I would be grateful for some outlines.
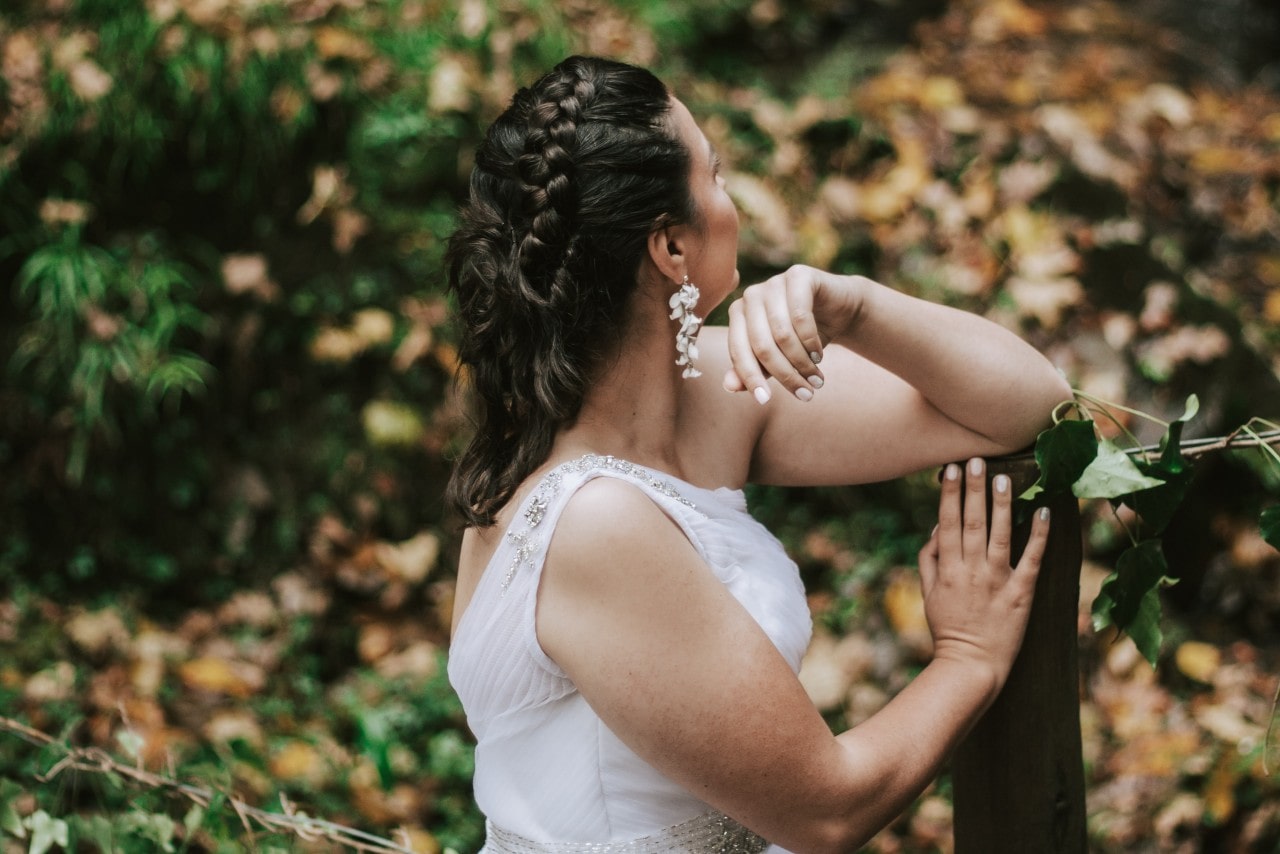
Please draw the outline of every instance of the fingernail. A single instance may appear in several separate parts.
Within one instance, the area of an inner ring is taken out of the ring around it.
[[[1039,514],[1042,521],[1047,521],[1050,516],[1050,511],[1048,507],[1042,507]]]
[[[974,476],[982,474],[983,466],[982,460],[979,458],[973,458],[969,464],[969,472]]]
[[[795,396],[800,400],[805,402],[810,401],[813,397],[813,393],[809,388],[801,387],[795,390]]]
[[[948,464],[945,470],[945,476],[947,480],[955,481],[959,475],[959,467],[954,464]]]
[[[1003,493],[1007,491],[1008,487],[1008,478],[1004,475],[999,475],[994,478],[993,486],[998,493]]]
[[[822,358],[821,352],[815,351],[809,353],[809,358],[810,356],[812,362],[816,365],[820,363]]]
[[[810,385],[812,385],[814,389],[821,389],[824,385],[824,381],[822,377],[816,375],[811,377],[806,378]]]
[[[937,534],[939,527],[936,523],[930,534],[930,538],[934,537]]]
[[[769,400],[771,396],[769,390],[763,386],[757,386],[753,391],[753,395],[760,405],[765,405]]]

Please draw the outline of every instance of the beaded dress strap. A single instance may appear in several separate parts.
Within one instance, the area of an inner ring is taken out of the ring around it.
[[[696,509],[696,505],[680,493],[671,482],[657,477],[645,467],[610,456],[588,454],[574,460],[561,464],[548,473],[526,501],[523,513],[525,524],[521,531],[509,530],[505,536],[514,547],[511,561],[503,577],[501,587],[505,594],[522,565],[532,566],[542,544],[538,529],[552,500],[558,495],[569,476],[603,470],[624,474],[639,481],[656,492],[691,509]]]
[[[564,842],[539,842],[496,827],[491,822],[487,823],[487,837],[484,849],[485,854],[758,854],[768,848],[769,842],[727,816],[712,812],[637,839],[602,843]]]

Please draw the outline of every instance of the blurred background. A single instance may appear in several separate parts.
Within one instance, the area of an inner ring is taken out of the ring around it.
[[[1084,392],[1171,420],[1194,392],[1203,406],[1188,435],[1219,435],[1280,407],[1280,10],[1267,0],[1031,2],[1015,0],[570,0],[6,0],[0,15],[0,715],[55,738],[54,744],[0,730],[0,834],[4,851],[339,850],[337,844],[243,821],[218,797],[205,808],[119,773],[58,766],[68,746],[102,748],[122,766],[185,780],[277,813],[296,809],[424,851],[475,852],[484,829],[470,798],[471,738],[443,673],[459,527],[440,501],[451,459],[468,435],[441,260],[481,132],[516,90],[571,52],[603,54],[652,67],[689,106],[722,156],[742,215],[741,270],[748,284],[796,262],[870,276],[905,291],[979,312],[1025,335]],[[1280,671],[1280,556],[1258,536],[1256,518],[1280,487],[1257,451],[1206,458],[1165,547],[1179,584],[1165,591],[1164,654],[1153,672],[1129,641],[1089,629],[1088,605],[1128,538],[1107,504],[1086,506],[1079,643],[1091,851],[1280,851],[1280,748],[1266,746]],[[802,679],[834,727],[855,724],[884,704],[927,660],[928,642],[912,563],[936,512],[932,472],[857,489],[750,490],[753,512],[781,536],[805,574],[818,631]],[[867,851],[951,851],[950,787],[946,775]],[[1152,442],[1161,427],[1116,409],[1120,427]]]

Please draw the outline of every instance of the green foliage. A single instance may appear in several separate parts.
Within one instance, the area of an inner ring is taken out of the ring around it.
[[[1159,457],[1151,460],[1137,448],[1127,451],[1097,435],[1097,424],[1088,415],[1096,410],[1114,423],[1120,423],[1104,402],[1080,393],[1073,407],[1086,417],[1081,420],[1059,420],[1038,436],[1035,453],[1041,476],[1020,498],[1025,501],[1043,500],[1068,493],[1082,499],[1108,499],[1116,509],[1123,504],[1135,512],[1151,537],[1140,541],[1125,527],[1133,544],[1118,557],[1115,571],[1108,575],[1090,609],[1095,632],[1112,625],[1133,639],[1145,658],[1154,666],[1159,658],[1162,639],[1159,589],[1173,584],[1160,539],[1185,496],[1192,478],[1192,465],[1181,449],[1184,426],[1199,412],[1199,400],[1194,394],[1187,399],[1183,415],[1167,425],[1158,447]],[[1264,510],[1261,521],[1262,535],[1274,544],[1278,515]],[[1235,433],[1253,433],[1247,423]],[[1133,414],[1151,418],[1145,414],[1129,410]],[[1275,452],[1263,445],[1272,458]]]

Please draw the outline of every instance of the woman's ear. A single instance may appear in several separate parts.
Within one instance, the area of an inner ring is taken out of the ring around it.
[[[672,281],[681,282],[687,273],[687,260],[683,244],[686,237],[684,226],[667,226],[656,228],[649,233],[647,247],[650,260],[661,275]]]

